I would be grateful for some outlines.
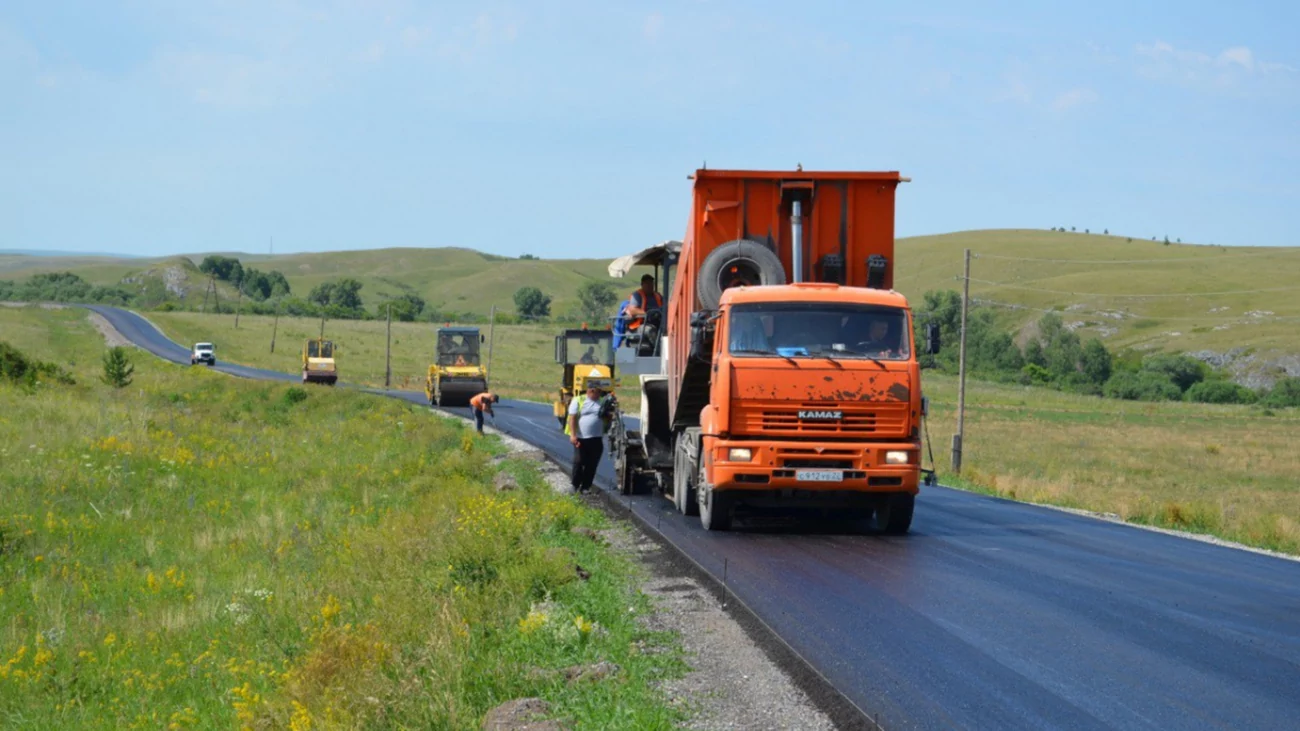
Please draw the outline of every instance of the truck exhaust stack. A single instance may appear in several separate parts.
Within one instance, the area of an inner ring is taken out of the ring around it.
[[[803,243],[802,238],[803,226],[800,201],[796,200],[792,202],[791,226],[792,230],[792,265],[793,283],[800,283],[804,281],[803,272]]]

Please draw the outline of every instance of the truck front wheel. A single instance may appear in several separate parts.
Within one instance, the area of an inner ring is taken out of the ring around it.
[[[701,479],[696,491],[698,498],[698,508],[702,527],[707,531],[728,531],[731,527],[732,502],[730,493],[714,491],[711,486],[705,485]]]
[[[887,535],[903,535],[909,532],[913,516],[915,495],[905,493],[894,496],[875,510],[875,522],[877,530]]]

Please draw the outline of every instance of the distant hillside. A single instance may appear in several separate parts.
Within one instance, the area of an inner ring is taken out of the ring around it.
[[[1073,327],[1099,335],[1112,347],[1190,351],[1205,349],[1225,351],[1239,346],[1300,353],[1300,339],[1295,334],[1300,312],[1300,248],[1252,248],[1164,244],[1147,239],[1029,230],[1000,230],[912,238],[899,240],[897,288],[914,298],[931,289],[951,288],[959,291],[964,249],[973,250],[971,299],[1004,310],[1009,321],[1025,324],[1040,317],[1040,310],[1057,309]]]
[[[1047,309],[1060,309],[1072,327],[1101,336],[1111,347],[1190,351],[1253,348],[1261,352],[1300,353],[1300,337],[1294,336],[1300,313],[1300,248],[1233,248],[1160,243],[1145,239],[1036,230],[991,230],[899,239],[896,286],[915,301],[928,289],[959,289],[963,250],[974,250],[971,293],[975,301],[1000,308],[1013,327],[1032,323]],[[559,314],[577,306],[576,289],[588,278],[606,279],[608,259],[542,260],[509,259],[460,248],[392,249],[305,254],[237,256],[262,271],[279,270],[286,275],[295,294],[304,297],[317,283],[348,275],[363,281],[362,298],[370,305],[408,289],[424,297],[431,307],[485,313],[492,304],[512,312],[514,291],[523,286],[536,286],[553,297],[552,311]],[[159,265],[160,260],[137,260],[0,256],[0,278],[23,277],[39,271],[72,270],[96,284],[112,285]],[[202,283],[188,270],[190,296],[202,297]],[[633,277],[613,281],[620,292],[630,292],[636,284]]]
[[[264,255],[230,254],[262,271],[279,270],[286,276],[295,295],[306,296],[315,285],[347,275],[363,282],[362,297],[368,307],[407,290],[420,294],[432,308],[486,313],[493,304],[503,311],[513,312],[513,294],[522,286],[536,286],[553,298],[552,312],[558,315],[578,306],[576,291],[585,280],[593,278],[612,281],[620,291],[636,288],[630,280],[608,280],[606,269],[609,260],[563,260],[511,259],[459,248],[432,249],[391,249],[268,256]],[[175,262],[179,257],[163,260],[68,259],[53,257],[0,257],[0,279],[22,278],[40,272],[71,270],[95,284],[118,284],[165,261]],[[189,286],[201,299],[204,286]],[[190,255],[189,262],[200,262],[204,255]]]

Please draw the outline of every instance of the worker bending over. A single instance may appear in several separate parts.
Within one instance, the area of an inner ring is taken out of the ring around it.
[[[471,409],[474,415],[476,425],[476,429],[479,434],[483,434],[484,418],[484,410],[494,418],[494,414],[492,405],[500,401],[500,396],[486,391],[471,398],[470,403]]]
[[[603,398],[603,387],[591,379],[585,394],[579,394],[570,402],[568,422],[565,430],[574,448],[573,466],[571,482],[575,492],[586,493],[592,486],[603,451],[603,439],[610,417]]]

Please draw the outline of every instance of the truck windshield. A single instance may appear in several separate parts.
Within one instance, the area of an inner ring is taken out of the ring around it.
[[[565,355],[568,365],[608,365],[614,363],[612,333],[607,331],[592,331],[579,333],[570,333],[565,336]]]
[[[315,358],[332,358],[332,342],[328,341],[321,341],[313,340],[308,342],[308,357]]]
[[[438,365],[446,366],[475,366],[479,365],[480,342],[478,333],[440,333],[437,350]]]
[[[842,359],[906,360],[910,355],[911,339],[905,310],[891,307],[817,303],[771,303],[738,305],[731,309],[728,326],[729,353],[740,356],[823,357]]]

